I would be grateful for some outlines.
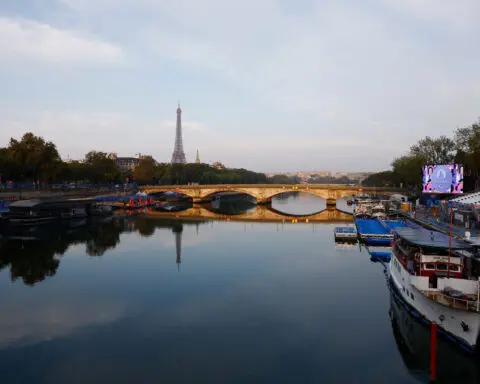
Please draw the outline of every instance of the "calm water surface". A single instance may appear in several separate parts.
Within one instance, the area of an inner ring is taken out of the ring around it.
[[[0,243],[0,366],[1,383],[367,383],[428,383],[428,331],[415,321],[390,295],[382,264],[372,262],[365,249],[337,247],[333,240],[334,223],[316,224],[250,223],[217,221],[194,222],[152,219],[139,216],[128,218],[117,217],[108,222],[75,229],[32,231],[29,236],[37,240],[7,239]],[[441,340],[439,347],[439,383],[477,383],[479,359],[471,359]],[[324,202],[301,195],[273,202],[274,209],[303,215],[308,207],[315,213]]]

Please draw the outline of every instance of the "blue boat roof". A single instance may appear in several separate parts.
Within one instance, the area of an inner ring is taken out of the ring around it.
[[[405,223],[401,220],[384,220],[383,223],[391,230],[393,230],[397,228],[407,227],[407,224]]]
[[[366,235],[380,235],[389,234],[390,232],[382,223],[375,219],[355,219],[355,223],[360,233]]]
[[[442,233],[436,231],[432,231],[421,228],[398,228],[394,230],[403,240],[410,244],[423,247],[438,248],[449,248],[449,236]],[[471,249],[473,245],[471,245],[466,242],[459,240],[455,238],[451,238],[451,249]],[[433,232],[433,238],[431,237]]]

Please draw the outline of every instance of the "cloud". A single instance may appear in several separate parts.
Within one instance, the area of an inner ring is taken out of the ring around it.
[[[383,5],[390,8],[394,11],[423,22],[429,22],[441,28],[452,28],[455,30],[464,30],[469,29],[478,24],[478,19],[480,16],[480,8],[478,0],[459,0],[455,1],[445,0],[377,0]]]
[[[113,323],[121,318],[125,311],[125,305],[121,303],[104,302],[90,297],[88,303],[68,301],[57,298],[55,302],[45,299],[43,304],[31,303],[27,306],[17,303],[10,304],[7,311],[0,318],[0,349],[13,346],[21,346],[34,344],[43,341],[51,340],[71,334],[81,328],[91,326]]]
[[[120,47],[114,44],[102,41],[91,36],[74,31],[58,29],[47,24],[25,19],[18,19],[0,18],[0,59],[5,60],[14,59],[31,60],[49,63],[76,63],[99,64],[116,63],[124,60],[124,53]]]
[[[220,160],[229,165],[272,168],[324,168],[325,164],[362,170],[387,167],[391,160],[423,136],[450,135],[455,127],[469,124],[477,118],[480,93],[480,57],[475,44],[479,31],[480,2],[472,0],[403,0],[336,1],[302,0],[295,2],[276,0],[247,0],[239,2],[180,0],[175,1],[137,0],[56,0],[55,4],[63,4],[60,14],[81,30],[89,30],[106,40],[120,41],[134,59],[135,68],[108,74],[84,71],[82,78],[111,109],[112,113],[83,112],[76,122],[71,113],[56,112],[51,129],[41,128],[59,139],[59,148],[71,147],[69,154],[80,146],[80,141],[62,127],[68,126],[84,138],[94,137],[98,147],[121,153],[151,153],[157,158],[170,158],[174,139],[174,114],[164,109],[157,121],[143,114],[155,115],[152,104],[163,105],[187,92],[192,121],[184,121],[184,146],[191,159],[198,147],[202,158]],[[53,29],[62,33],[89,41],[98,41],[78,32]],[[65,93],[58,89],[58,94],[44,102],[52,111],[53,99],[62,97]],[[36,125],[22,116],[20,126]],[[77,90],[72,79],[72,95],[91,90]],[[124,115],[126,105],[131,115]],[[105,107],[93,105],[92,109]]]
[[[7,146],[11,137],[19,138],[26,132],[31,132],[55,143],[62,157],[68,157],[76,159],[83,158],[84,154],[91,150],[117,153],[121,156],[132,156],[137,153],[150,154],[159,162],[170,161],[175,135],[176,121],[150,119],[125,113],[104,111],[91,112],[77,111],[59,111],[46,110],[42,111],[22,111],[5,113],[0,119],[0,147]],[[183,121],[185,150],[192,160],[196,149],[192,144],[210,141],[211,134],[206,124],[194,121]]]

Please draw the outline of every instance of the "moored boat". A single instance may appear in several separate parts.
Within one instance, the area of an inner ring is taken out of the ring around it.
[[[355,227],[356,226],[344,226],[342,227],[335,227],[334,230],[334,235],[335,241],[343,241],[345,242],[350,241],[356,242],[358,237],[357,231]]]
[[[14,202],[9,205],[9,211],[1,215],[6,221],[8,225],[36,225],[67,220],[81,220],[89,216],[92,207],[96,202],[92,199],[65,199],[61,200],[25,200]]]
[[[385,206],[382,204],[377,204],[373,206],[371,210],[372,213],[371,214],[373,218],[382,219],[387,217]]]
[[[372,218],[371,206],[367,204],[362,204],[355,208],[354,209],[354,216],[355,218],[364,219]]]
[[[381,246],[367,246],[367,250],[372,257],[378,259],[386,261],[390,261],[392,253],[392,249],[391,247]]]
[[[389,266],[391,287],[396,291],[405,304],[412,308],[414,314],[437,324],[439,330],[451,340],[457,342],[466,349],[470,351],[476,350],[480,327],[480,310],[478,270],[480,266],[475,256],[475,251],[470,244],[449,237],[443,234],[422,229],[404,228],[397,228],[395,234],[392,251],[392,259]]]

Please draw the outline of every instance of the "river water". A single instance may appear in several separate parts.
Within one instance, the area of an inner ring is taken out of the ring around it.
[[[161,219],[134,215],[78,228],[33,229],[21,238],[4,239],[0,244],[0,375],[2,383],[411,383],[429,382],[429,332],[391,297],[382,264],[372,262],[364,248],[336,246],[332,230],[338,223],[287,223]],[[438,383],[479,383],[478,358],[471,358],[441,339],[438,346]],[[325,202],[312,196],[299,194],[272,201],[273,209],[291,214],[313,213],[325,208]]]

